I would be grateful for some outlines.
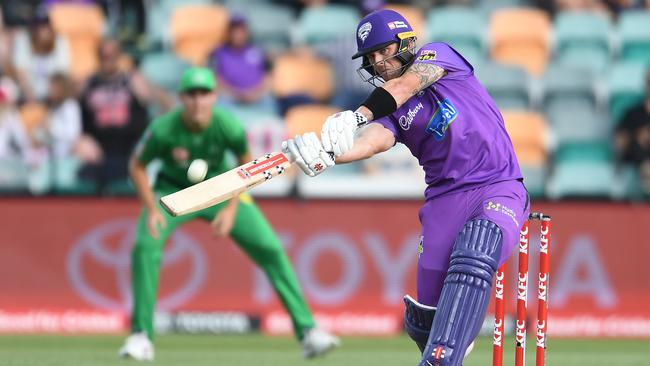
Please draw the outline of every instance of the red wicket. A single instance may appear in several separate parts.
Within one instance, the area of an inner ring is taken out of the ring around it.
[[[540,238],[539,272],[538,279],[538,303],[536,333],[536,366],[545,366],[545,360],[547,345],[548,307],[549,271],[549,252],[551,237],[550,229],[551,225],[551,217],[540,213],[531,213],[528,220],[524,222],[520,234],[518,258],[517,301],[515,339],[516,337],[515,352],[515,366],[524,366],[525,358],[527,327],[526,323],[527,311],[527,296],[529,268],[528,262],[530,234],[530,221],[535,220],[541,221]],[[503,362],[504,325],[505,321],[505,264],[496,272],[495,291],[495,316],[493,340],[493,366],[502,366]]]

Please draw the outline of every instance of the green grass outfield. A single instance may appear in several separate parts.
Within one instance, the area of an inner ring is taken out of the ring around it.
[[[367,338],[355,337],[343,339],[343,347],[325,357],[306,362],[301,358],[297,344],[289,337],[265,337],[260,335],[218,336],[169,335],[158,337],[155,365],[180,365],[201,366],[205,365],[250,366],[280,365],[284,366],[299,365],[323,366],[328,365],[375,366],[417,365],[418,355],[416,347],[405,336],[393,338]],[[68,366],[111,365],[127,365],[135,362],[118,359],[116,353],[124,337],[112,336],[43,336],[20,335],[16,336],[0,336],[0,366],[43,366],[64,365]],[[578,340],[550,339],[547,365],[560,366],[643,366],[650,365],[650,341],[617,339],[605,340]],[[491,365],[491,339],[481,338],[464,366]],[[504,365],[513,365],[512,346],[505,355],[507,361]],[[534,354],[529,347],[527,365],[534,365]]]

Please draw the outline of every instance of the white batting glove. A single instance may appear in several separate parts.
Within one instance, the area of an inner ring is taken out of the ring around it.
[[[329,116],[322,127],[321,134],[322,143],[325,151],[333,152],[336,157],[340,156],[351,150],[354,144],[354,134],[358,127],[368,122],[367,118],[359,113],[348,110]]]
[[[329,153],[325,151],[320,141],[314,132],[310,132],[302,135],[297,135],[294,139],[290,139],[282,142],[282,151],[290,155],[304,172],[311,177],[318,175],[328,168],[335,165],[335,161]]]

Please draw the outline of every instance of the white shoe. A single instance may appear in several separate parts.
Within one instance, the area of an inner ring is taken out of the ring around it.
[[[145,332],[132,333],[126,340],[125,343],[118,353],[119,356],[125,358],[131,358],[137,361],[154,361],[154,347]]]
[[[304,357],[309,359],[318,356],[323,355],[332,349],[341,345],[339,338],[317,328],[312,328],[306,332],[301,344]]]
[[[467,348],[465,352],[464,358],[468,358],[467,357],[472,351],[474,347],[474,342],[473,340]]]

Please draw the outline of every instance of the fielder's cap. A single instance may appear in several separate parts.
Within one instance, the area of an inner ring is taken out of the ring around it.
[[[184,71],[181,78],[180,86],[179,90],[181,93],[199,89],[212,91],[215,89],[216,83],[213,72],[209,68],[203,67],[191,67]]]
[[[361,20],[357,28],[357,53],[352,56],[352,60],[383,48],[392,43],[401,41],[403,39],[416,36],[413,29],[406,19],[400,14],[392,10],[384,9],[370,13]]]

